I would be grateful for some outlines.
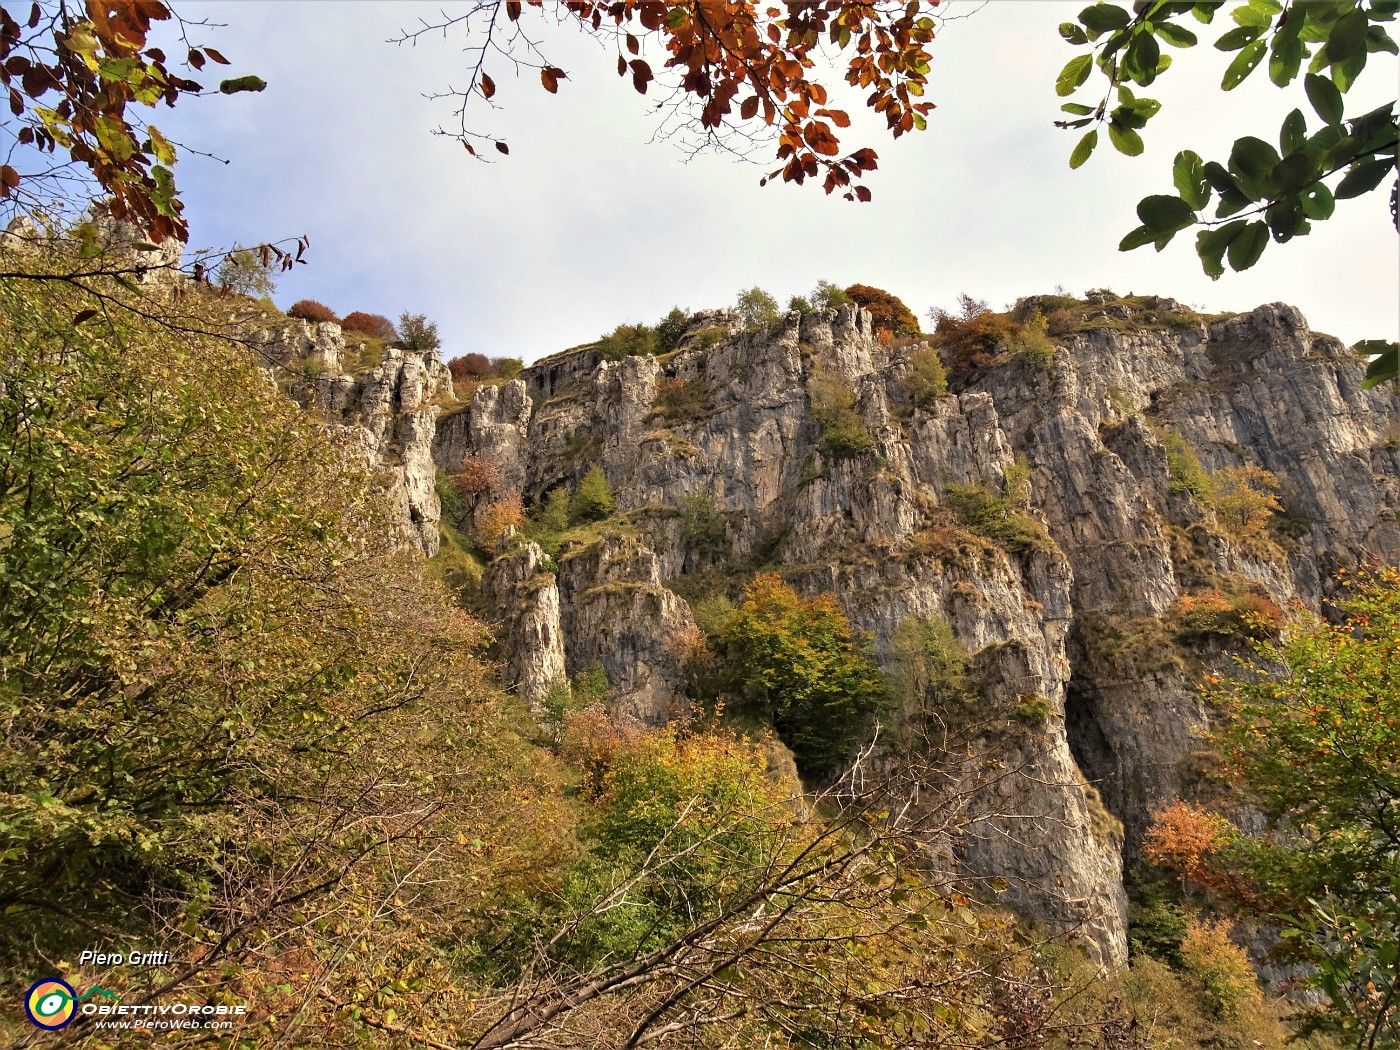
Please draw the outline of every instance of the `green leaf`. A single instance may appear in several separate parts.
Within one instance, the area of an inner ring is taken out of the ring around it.
[[[1269,229],[1265,222],[1256,220],[1247,223],[1243,230],[1230,242],[1227,251],[1227,257],[1230,267],[1236,272],[1241,272],[1253,266],[1259,259],[1269,240]]]
[[[1294,108],[1284,120],[1280,133],[1280,153],[1285,156],[1298,150],[1304,146],[1307,140],[1306,123],[1304,115],[1300,109]]]
[[[1139,226],[1126,235],[1120,242],[1118,251],[1126,252],[1151,243],[1157,240],[1159,235],[1147,226]]]
[[[1400,376],[1400,343],[1390,342],[1382,340],[1366,340],[1357,344],[1353,349],[1363,356],[1378,355],[1370,362],[1361,389],[1370,389],[1386,381],[1396,381]]]
[[[1134,38],[1132,45],[1128,48],[1123,61],[1123,69],[1126,74],[1141,85],[1145,86],[1153,82],[1156,76],[1158,62],[1161,56],[1160,48],[1154,36],[1148,33],[1139,33]]]
[[[1394,39],[1390,37],[1381,26],[1372,24],[1368,29],[1366,41],[1367,51],[1371,53],[1382,52],[1393,54],[1400,54],[1400,49]]]
[[[1319,182],[1300,195],[1300,202],[1304,212],[1310,219],[1319,220],[1324,220],[1330,217],[1333,213],[1335,206],[1334,196],[1329,188],[1324,184]]]
[[[1072,114],[1082,116],[1091,115],[1094,111],[1094,107],[1078,103],[1066,103],[1061,106],[1061,111]]]
[[[1230,14],[1238,25],[1266,28],[1271,24],[1274,15],[1278,11],[1270,12],[1266,7],[1253,3],[1236,7]]]
[[[1056,80],[1056,94],[1063,97],[1071,94],[1088,79],[1092,66],[1092,55],[1085,54],[1076,56],[1069,61],[1062,70]]]
[[[1175,232],[1195,223],[1195,209],[1187,202],[1179,197],[1171,195],[1151,195],[1142,199],[1137,206],[1137,213],[1143,224],[1159,235],[1170,232]]]
[[[1274,240],[1280,243],[1284,243],[1296,236],[1306,234],[1310,228],[1300,202],[1297,198],[1288,198],[1277,202],[1266,210],[1265,217]]]
[[[1100,3],[1080,11],[1079,21],[1086,27],[1097,34],[1126,27],[1132,18],[1126,10],[1108,3]]]
[[[1198,41],[1196,35],[1190,31],[1171,22],[1164,22],[1156,25],[1156,32],[1159,37],[1171,46],[1182,48],[1194,46]]]
[[[1336,23],[1328,36],[1324,49],[1328,61],[1335,65],[1345,62],[1358,54],[1365,54],[1366,38],[1369,20],[1365,11],[1356,9],[1341,17]]]
[[[1268,175],[1279,162],[1280,158],[1273,146],[1264,140],[1251,136],[1247,136],[1236,140],[1230,154],[1229,165],[1231,170],[1250,179],[1261,179]]]
[[[1066,22],[1059,25],[1059,34],[1072,45],[1082,45],[1088,43],[1088,37],[1080,26],[1072,22]]]
[[[1210,197],[1210,188],[1203,171],[1203,162],[1199,155],[1188,149],[1177,154],[1173,166],[1173,182],[1182,200],[1195,210],[1199,210],[1205,207]]]
[[[1197,236],[1197,253],[1202,262],[1204,272],[1213,279],[1217,279],[1224,274],[1224,254],[1231,243],[1245,229],[1246,220],[1237,220],[1217,228],[1201,231]]]
[[[1334,196],[1338,199],[1349,199],[1359,196],[1376,188],[1389,172],[1394,171],[1395,163],[1389,159],[1367,161],[1352,167],[1337,186]]]
[[[1262,31],[1256,27],[1240,27],[1224,33],[1216,42],[1215,46],[1218,50],[1227,51],[1239,50],[1259,38]]]
[[[1129,156],[1136,156],[1141,155],[1144,149],[1144,143],[1137,131],[1117,123],[1111,122],[1108,127],[1110,141],[1119,152]]]
[[[1076,169],[1084,164],[1090,156],[1098,141],[1098,130],[1094,129],[1085,134],[1076,145],[1070,157],[1070,169]]]
[[[1222,80],[1222,89],[1226,91],[1232,90],[1245,80],[1261,62],[1266,52],[1266,46],[1263,40],[1257,40],[1245,47],[1228,66]]]
[[[1294,36],[1276,38],[1270,54],[1269,75],[1272,82],[1279,87],[1285,86],[1295,78],[1300,70],[1302,59],[1305,53],[1302,43]]]

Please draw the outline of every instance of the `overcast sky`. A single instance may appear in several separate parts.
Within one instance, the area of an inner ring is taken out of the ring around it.
[[[622,322],[655,321],[674,304],[694,309],[732,304],[739,289],[759,284],[784,302],[822,279],[879,286],[894,292],[921,316],[966,291],[997,306],[1031,293],[1096,288],[1167,295],[1209,311],[1246,310],[1271,300],[1296,304],[1314,327],[1347,340],[1400,337],[1400,253],[1382,192],[1339,204],[1337,216],[1288,246],[1271,245],[1254,269],[1213,282],[1202,274],[1188,233],[1163,251],[1116,252],[1143,194],[1171,191],[1170,161],[1182,147],[1222,160],[1234,138],[1249,132],[1276,141],[1281,118],[1297,104],[1317,123],[1301,93],[1273,88],[1261,71],[1229,96],[1217,89],[1227,57],[1207,47],[1173,52],[1177,64],[1146,93],[1165,103],[1145,131],[1146,153],[1129,160],[1103,144],[1085,167],[1071,173],[1066,160],[1078,133],[1056,130],[1055,74],[1074,52],[1055,32],[1083,3],[957,0],[943,8],[952,18],[935,41],[929,129],[893,143],[876,125],[856,123],[845,144],[876,146],[881,169],[868,178],[875,202],[853,205],[810,186],[757,185],[763,168],[706,155],[687,163],[675,145],[649,143],[656,126],[647,102],[615,74],[615,55],[567,29],[547,28],[549,58],[570,73],[556,97],[544,94],[533,71],[517,81],[509,69],[495,68],[500,111],[480,113],[479,127],[509,139],[512,154],[492,164],[473,163],[459,144],[430,133],[453,119],[450,104],[423,97],[464,80],[463,39],[427,38],[412,48],[386,42],[400,30],[454,3],[185,0],[181,13],[226,25],[196,34],[233,61],[204,80],[255,72],[270,83],[264,93],[192,100],[154,118],[173,138],[230,159],[227,165],[187,155],[177,167],[196,247],[310,235],[310,264],[283,278],[276,298],[282,306],[307,296],[342,312],[425,313],[440,324],[446,357],[473,351],[532,359],[594,338]],[[1377,55],[1347,103],[1359,113],[1393,97],[1399,68],[1393,56]]]

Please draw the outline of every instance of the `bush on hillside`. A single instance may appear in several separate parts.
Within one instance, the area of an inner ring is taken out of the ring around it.
[[[302,299],[293,304],[287,311],[287,316],[317,323],[338,323],[338,318],[330,308],[317,301],[309,299]]]

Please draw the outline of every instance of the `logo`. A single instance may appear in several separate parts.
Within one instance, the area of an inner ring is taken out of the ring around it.
[[[76,993],[70,985],[56,977],[37,981],[26,994],[25,1007],[29,1018],[35,1026],[48,1030],[61,1029],[71,1022],[75,1014]]]

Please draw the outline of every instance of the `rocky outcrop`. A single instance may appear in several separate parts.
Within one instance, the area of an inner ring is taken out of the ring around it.
[[[321,415],[328,423],[344,428],[346,443],[362,451],[370,463],[378,468],[406,540],[431,557],[439,548],[440,503],[437,494],[433,446],[439,410],[455,401],[450,374],[435,351],[415,352],[392,346],[385,348],[377,363],[357,368],[339,324],[290,319],[271,327],[249,320],[250,333],[245,340],[275,380],[302,406]]]
[[[944,620],[974,662],[981,713],[960,739],[958,787],[978,786],[955,852],[967,874],[1007,878],[1006,900],[1056,930],[1077,936],[1095,959],[1120,960],[1126,950],[1122,858],[1131,855],[1155,806],[1194,789],[1204,763],[1194,731],[1207,719],[1192,685],[1203,668],[1226,664],[1239,639],[1185,636],[1177,618],[1182,597],[1210,593],[1318,605],[1334,568],[1369,556],[1400,556],[1400,404],[1392,391],[1360,392],[1362,365],[1333,339],[1310,332],[1295,309],[1272,304],[1240,317],[1202,318],[1169,301],[1092,294],[1046,368],[1005,354],[934,403],[915,407],[904,387],[916,346],[893,350],[876,338],[868,314],[853,308],[788,316],[761,332],[744,332],[726,310],[697,315],[676,352],[601,362],[591,348],[553,356],[440,420],[432,448],[438,467],[450,473],[484,465],[493,485],[468,499],[468,508],[516,491],[532,507],[560,489],[570,494],[591,465],[600,465],[619,503],[614,518],[568,537],[552,563],[528,545],[495,561],[487,587],[500,606],[507,680],[533,701],[563,675],[602,666],[616,712],[660,722],[685,709],[676,640],[693,629],[692,603],[730,596],[759,568],[775,569],[805,593],[834,593],[892,676],[901,673],[895,637],[909,621]],[[1214,507],[1172,473],[1185,448],[1208,474],[1251,466],[1276,474],[1283,513],[1266,536],[1243,540]],[[872,449],[852,456],[828,439],[829,409],[813,405],[813,376],[844,385]],[[947,726],[951,711],[922,712]]]

